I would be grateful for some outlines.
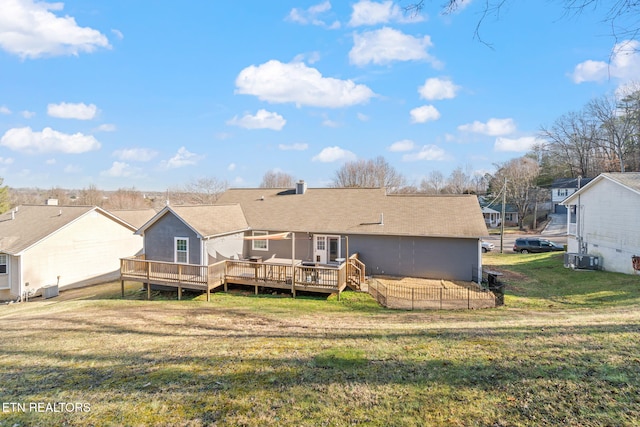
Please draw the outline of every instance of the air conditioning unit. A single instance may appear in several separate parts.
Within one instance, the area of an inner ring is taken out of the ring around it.
[[[59,288],[57,284],[53,284],[55,285],[50,285],[42,287],[42,295],[44,299],[47,299],[55,297],[59,295]]]
[[[567,268],[579,269],[594,270],[599,270],[601,267],[601,259],[599,256],[595,255],[572,253],[565,253],[564,258],[564,266]]]

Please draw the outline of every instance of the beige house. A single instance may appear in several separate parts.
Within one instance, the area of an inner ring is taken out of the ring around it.
[[[98,283],[119,278],[119,259],[139,253],[142,249],[142,237],[133,234],[139,225],[154,214],[152,210],[119,212],[119,215],[110,213],[98,207],[77,206],[24,205],[0,215],[0,300],[16,299],[28,293],[33,294],[49,285],[58,285],[61,289]]]

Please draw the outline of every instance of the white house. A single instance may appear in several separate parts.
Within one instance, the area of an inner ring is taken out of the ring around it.
[[[640,172],[628,173],[603,173],[564,200],[562,204],[568,208],[571,214],[567,216],[568,234],[568,252],[585,253],[602,257],[602,266],[604,270],[633,274],[632,256],[640,256]]]
[[[566,213],[567,209],[562,203],[566,198],[576,192],[578,189],[583,187],[590,182],[593,178],[559,178],[554,180],[551,186],[551,193],[552,213]]]
[[[16,299],[27,292],[33,293],[45,286],[57,284],[61,288],[93,284],[119,278],[119,259],[139,253],[142,249],[142,237],[133,234],[137,227],[129,222],[98,207],[83,206],[24,205],[0,215],[0,300]],[[150,216],[152,212],[148,211],[144,214]]]

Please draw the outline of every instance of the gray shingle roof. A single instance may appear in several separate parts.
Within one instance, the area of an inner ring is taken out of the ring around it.
[[[101,214],[109,216],[107,212],[99,208],[88,206],[58,206],[36,205],[24,205],[16,208],[15,212],[10,211],[0,215],[0,252],[12,254],[17,254],[69,224],[91,211],[95,210]]]
[[[153,217],[156,213],[155,209],[148,208],[150,209],[140,209],[118,210],[109,210],[108,212],[119,218],[123,221],[131,225],[136,229],[140,228],[143,225]]]
[[[375,188],[308,188],[304,194],[298,194],[288,189],[229,189],[219,198],[219,203],[239,203],[251,228],[256,230],[354,234],[396,235],[446,237],[479,237],[489,235],[476,196],[470,195],[442,196],[414,195],[386,195],[385,189]]]
[[[141,233],[170,211],[176,215],[203,237],[207,237],[230,233],[237,231],[243,231],[249,229],[248,225],[242,210],[238,204],[233,204],[229,205],[205,205],[183,206],[168,206],[164,208],[153,218],[139,229],[137,233]]]
[[[637,192],[640,192],[640,172],[626,172],[624,173],[606,173],[601,174]]]

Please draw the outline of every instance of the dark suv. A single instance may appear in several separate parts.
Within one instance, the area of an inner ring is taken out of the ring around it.
[[[537,238],[517,238],[513,248],[514,252],[527,253],[536,253],[556,251],[565,251],[563,246],[545,239]]]

